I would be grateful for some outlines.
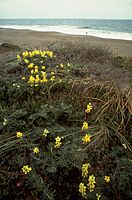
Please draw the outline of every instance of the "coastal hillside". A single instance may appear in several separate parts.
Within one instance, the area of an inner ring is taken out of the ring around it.
[[[104,39],[93,38],[93,43],[84,37],[76,36],[70,36],[70,41],[65,38],[63,34],[47,35],[47,39],[39,33],[41,36],[41,44],[39,38],[34,41],[35,33],[31,31],[29,41],[24,40],[22,35],[15,37],[10,35],[7,40],[1,31],[2,38],[0,48],[0,160],[0,199],[5,200],[78,200],[86,199],[96,200],[130,200],[132,197],[132,182],[131,178],[132,170],[131,166],[132,162],[131,154],[132,152],[131,141],[132,137],[131,133],[132,95],[131,87],[132,81],[132,58],[128,49],[123,54],[120,45],[129,46],[129,41],[105,41],[111,45],[104,45]],[[58,37],[62,37],[61,41]]]

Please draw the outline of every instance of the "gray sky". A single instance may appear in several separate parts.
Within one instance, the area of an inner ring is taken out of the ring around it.
[[[0,18],[109,18],[120,19],[118,18],[125,19],[132,19],[132,0],[0,0]]]

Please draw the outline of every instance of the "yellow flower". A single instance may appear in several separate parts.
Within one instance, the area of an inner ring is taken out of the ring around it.
[[[32,57],[34,56],[34,52],[32,51],[33,52],[29,52],[29,56]]]
[[[61,63],[60,66],[62,68],[65,66]]]
[[[18,138],[22,138],[23,134],[24,133],[18,132],[16,132],[16,137]]]
[[[51,76],[50,81],[54,81],[55,80],[55,76]]]
[[[31,62],[28,66],[28,68],[33,68],[34,64],[32,63]]]
[[[34,74],[34,70],[32,68],[31,73],[32,74]]]
[[[91,109],[92,111],[92,106],[90,102],[87,106],[87,109],[85,111],[86,113],[90,113]]]
[[[38,55],[40,54],[40,51],[39,50],[35,50],[35,54]]]
[[[35,69],[34,72],[37,73],[38,73],[38,69]]]
[[[43,53],[41,53],[41,56],[44,57],[46,55]]]
[[[30,76],[29,79],[28,83],[31,84],[29,83],[33,84],[35,82],[35,78],[32,76]]]
[[[18,61],[19,60],[21,60],[21,58],[19,54],[17,56]]]
[[[84,178],[88,176],[88,172],[90,165],[89,163],[85,163],[87,164],[83,164],[82,167],[82,177]]]
[[[23,77],[22,76],[22,80],[25,80],[27,78]]]
[[[90,142],[91,136],[90,134],[86,134],[86,135],[82,137],[83,144]]]
[[[23,166],[22,169],[23,173],[27,174],[28,173],[33,169],[30,167],[29,168],[27,164],[26,166]]]
[[[101,196],[100,194],[96,193],[97,200],[100,200]]]
[[[88,123],[86,122],[84,122],[82,128],[82,130],[86,130],[90,127],[88,127]]]
[[[27,65],[29,62],[29,60],[25,59],[24,60],[24,61]]]
[[[90,192],[93,192],[95,187],[96,181],[95,180],[95,176],[94,175],[90,175],[88,181],[89,181],[87,185],[89,189]]]
[[[51,51],[45,51],[44,50],[43,55],[42,57],[46,57],[49,56],[51,59],[53,56],[53,52]],[[46,56],[46,55],[47,55],[47,56]]]
[[[36,75],[36,79],[39,79],[39,75]]]
[[[110,176],[105,176],[104,178],[105,182],[109,183],[110,181]]]
[[[51,75],[54,75],[56,73],[53,71],[52,70]]]
[[[22,53],[23,57],[27,57],[29,54],[27,50],[26,52],[24,52]]]
[[[55,143],[54,147],[57,148],[59,148],[61,146],[62,142],[61,141],[61,137],[57,136],[55,139]]]
[[[42,65],[42,69],[45,69],[47,67],[43,66]]]
[[[49,51],[49,57],[53,58],[51,57],[53,57],[53,52],[51,51]]]
[[[41,71],[43,77],[46,77],[47,76],[46,72]]]
[[[43,136],[47,137],[48,132],[49,133],[48,129],[44,129]]]
[[[70,63],[67,63],[67,66],[70,67]]]
[[[35,83],[38,83],[40,80],[39,75],[36,75]]]
[[[61,140],[61,137],[58,136],[54,139],[58,142],[62,141]]]
[[[38,152],[39,154],[39,150],[38,147],[35,147],[33,150],[33,152],[37,154]]]
[[[84,183],[80,183],[79,186],[79,191],[83,197],[86,197],[86,185],[85,187]]]
[[[41,81],[41,83],[45,83],[48,82],[48,79],[44,77]]]

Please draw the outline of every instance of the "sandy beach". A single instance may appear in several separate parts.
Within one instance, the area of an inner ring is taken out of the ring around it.
[[[28,30],[18,30],[12,29],[0,28],[0,43],[8,43],[17,45],[23,48],[40,48],[42,49],[48,46],[57,42],[61,42],[63,41],[67,42],[72,42],[78,44],[83,44],[91,46],[105,47],[109,49],[114,52],[115,55],[124,56],[132,56],[132,41],[125,40],[109,39],[105,39],[91,36],[85,35],[86,36],[75,35],[71,35],[55,32],[40,32]]]

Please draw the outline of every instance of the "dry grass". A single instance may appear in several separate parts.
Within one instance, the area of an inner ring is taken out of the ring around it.
[[[97,46],[88,46],[88,44],[83,43],[82,45],[80,42],[76,43],[74,42],[68,41],[66,42],[57,42],[48,45],[48,48],[52,50],[59,55],[58,58],[60,58],[62,62],[69,61],[75,64],[79,63],[84,64],[86,64],[90,62],[99,63],[103,63],[101,64],[107,63],[110,61],[113,56],[113,54],[108,48],[104,47],[104,48]]]
[[[72,95],[74,95],[74,98],[80,98],[80,102],[84,102],[81,109],[85,110],[86,103],[91,102],[93,106],[93,111],[91,115],[85,117],[88,122],[89,120],[91,132],[94,134],[92,135],[93,141],[93,142],[89,144],[94,146],[95,147],[93,148],[98,147],[103,145],[103,149],[105,146],[110,147],[110,145],[116,143],[125,144],[130,151],[132,152],[132,150],[130,144],[130,134],[131,130],[130,123],[132,111],[132,103],[131,94],[132,96],[131,90],[127,91],[127,93],[122,93],[121,91],[117,90],[116,86],[111,82],[109,81],[103,82],[105,81],[94,80],[90,78],[88,79],[78,79],[74,80],[71,87]]]

